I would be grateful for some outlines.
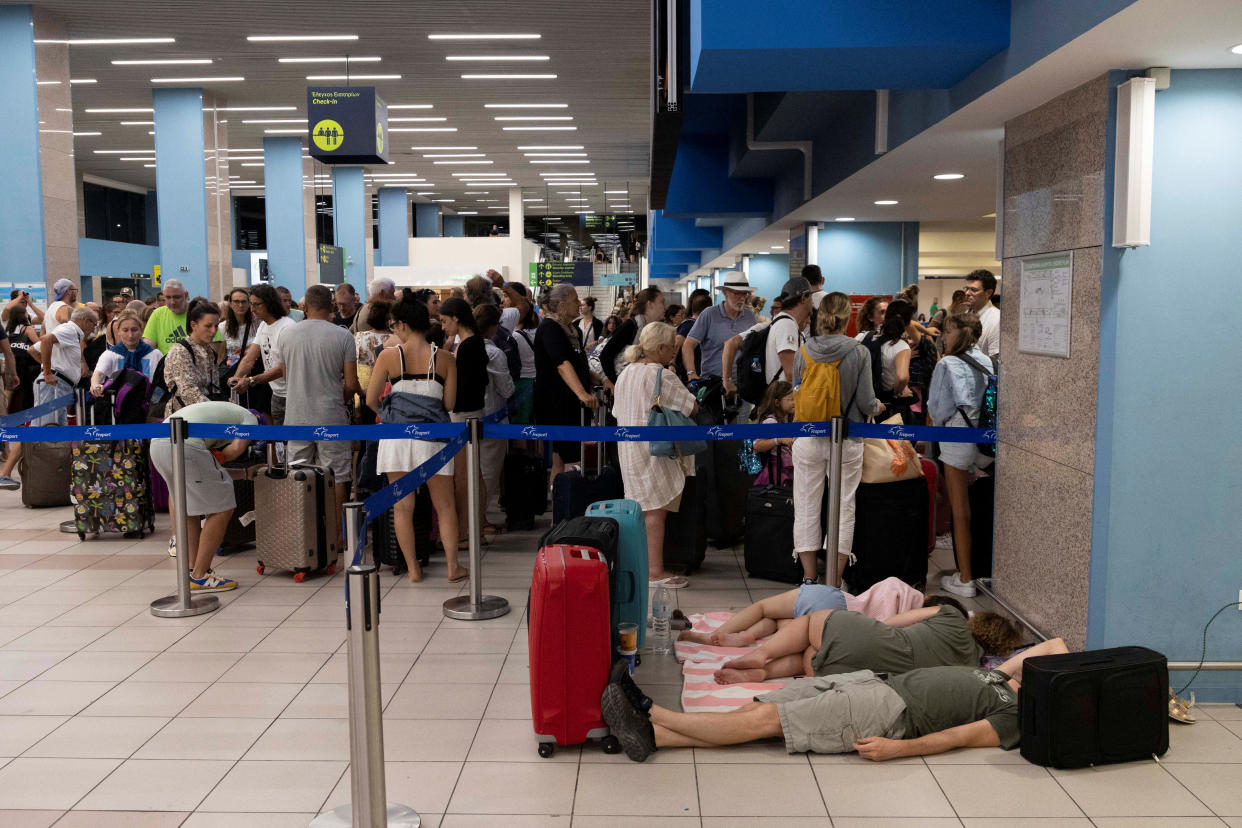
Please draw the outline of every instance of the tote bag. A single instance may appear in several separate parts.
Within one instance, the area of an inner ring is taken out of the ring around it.
[[[922,470],[920,460],[910,441],[879,438],[864,438],[863,468],[861,482],[866,483],[886,483],[922,477]],[[893,415],[881,425],[903,425],[901,415]]]
[[[662,376],[664,367],[658,369],[654,398],[648,420],[647,426],[691,426],[698,425],[695,421],[675,409],[665,409],[661,403]],[[660,440],[649,442],[649,453],[653,456],[675,458],[697,454],[707,449],[707,443],[703,441],[682,441]]]

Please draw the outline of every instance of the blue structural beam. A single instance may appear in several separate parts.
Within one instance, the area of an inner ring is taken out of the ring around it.
[[[191,296],[210,295],[208,251],[202,91],[198,88],[153,89],[158,220],[160,236],[160,255],[163,280],[175,278],[183,283]]]
[[[464,217],[459,215],[450,215],[446,214],[441,217],[443,233],[444,237],[464,237]]]
[[[729,178],[729,147],[727,137],[697,136],[683,136],[679,144],[664,209],[664,216],[676,218],[715,217],[769,217],[772,211],[773,200],[771,183],[767,181]]]
[[[415,236],[421,238],[441,236],[440,223],[440,205],[435,203],[417,203],[415,207]]]
[[[360,166],[335,166],[333,170],[333,220],[335,245],[344,248],[344,269],[345,281],[357,286],[366,285],[366,255],[370,214],[369,205],[365,204],[364,168]]]
[[[860,4],[857,0],[767,0],[762,4],[749,0],[690,0],[690,90],[697,93],[734,93],[795,90],[945,88],[955,84],[1010,45],[1010,3],[1003,0],[890,0]]]
[[[304,201],[302,142],[300,137],[264,137],[265,215],[269,274],[273,282],[290,287],[297,296],[307,284],[306,217]],[[165,198],[160,195],[159,202],[161,209]],[[161,233],[163,233],[163,214],[161,210]]]
[[[709,226],[705,227],[697,226],[693,219],[666,217],[663,210],[656,210],[651,212],[649,232],[651,250],[703,250],[721,247],[722,232],[720,227]]]
[[[409,244],[410,226],[408,204],[408,191],[404,188],[386,187],[378,189],[379,254],[375,263],[387,266],[405,266],[409,264]]]
[[[0,181],[4,182],[4,197],[0,199],[0,226],[6,231],[4,255],[0,257],[0,281],[46,281],[46,271],[38,115],[32,9],[29,5],[0,5],[0,86],[6,93],[5,113],[8,124],[4,149],[0,154]]]

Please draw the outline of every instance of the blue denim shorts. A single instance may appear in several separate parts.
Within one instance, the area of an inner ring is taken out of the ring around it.
[[[836,587],[825,585],[808,585],[800,586],[794,605],[794,618],[800,617],[816,611],[828,609],[835,610],[846,610],[847,606],[843,591]]]

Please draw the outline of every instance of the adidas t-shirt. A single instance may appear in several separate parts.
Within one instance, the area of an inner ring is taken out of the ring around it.
[[[166,357],[172,346],[188,337],[187,313],[175,314],[165,305],[156,309],[148,320],[143,333],[143,338],[151,342]],[[213,341],[223,341],[223,333],[218,328]]]

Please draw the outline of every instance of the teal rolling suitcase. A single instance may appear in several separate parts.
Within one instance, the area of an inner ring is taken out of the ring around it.
[[[588,507],[586,515],[590,517],[605,517],[614,519],[620,527],[620,537],[616,570],[616,599],[618,606],[618,618],[622,621],[636,622],[638,626],[638,647],[645,646],[648,593],[648,565],[647,544],[644,517],[637,503],[631,500],[616,499],[596,502]]]

